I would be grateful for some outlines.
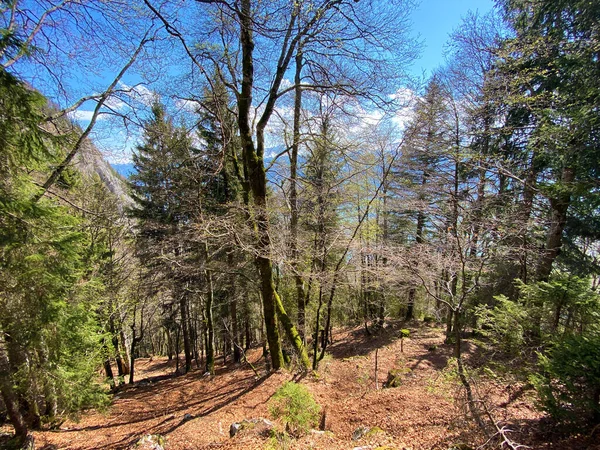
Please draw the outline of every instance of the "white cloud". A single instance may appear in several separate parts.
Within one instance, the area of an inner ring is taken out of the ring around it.
[[[406,88],[399,88],[394,94],[390,95],[390,98],[399,102],[402,104],[409,106],[418,98],[413,90]]]
[[[130,86],[124,83],[120,83],[120,88],[125,92],[123,93],[127,95],[134,100],[139,102],[146,106],[151,106],[154,101],[156,97],[156,93],[140,83],[134,86]]]
[[[69,113],[68,114],[69,117],[73,120],[75,120],[81,122],[90,122],[93,116],[94,112],[95,111],[81,110],[76,110]],[[99,114],[96,120],[103,120],[104,116],[101,114]]]
[[[115,111],[120,111],[124,110],[127,106],[127,104],[123,101],[116,97],[109,97],[104,103],[107,107]]]
[[[183,110],[187,112],[194,113],[197,111],[199,105],[198,102],[192,100],[184,99],[179,99],[175,101],[175,105],[178,109]]]
[[[419,97],[413,90],[406,88],[401,88],[396,91],[396,93],[390,96],[392,99],[397,101],[400,105],[399,109],[396,111],[391,120],[395,124],[401,129],[405,129],[408,124],[412,119],[414,115],[414,106]]]

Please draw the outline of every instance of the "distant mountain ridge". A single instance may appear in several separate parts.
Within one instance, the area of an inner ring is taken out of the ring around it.
[[[75,165],[81,173],[90,177],[97,175],[104,184],[108,190],[120,200],[118,208],[122,210],[132,206],[134,202],[128,191],[127,183],[124,176],[117,171],[106,161],[101,153],[90,140],[86,140],[76,158]]]
[[[136,173],[135,167],[133,163],[120,163],[118,164],[114,163],[110,163],[111,167],[120,175],[125,179],[129,178],[132,174]]]

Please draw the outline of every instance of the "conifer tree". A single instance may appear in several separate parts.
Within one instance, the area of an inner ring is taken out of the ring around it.
[[[92,263],[87,259],[89,238],[81,220],[71,209],[50,198],[35,199],[37,180],[44,177],[63,156],[62,140],[44,131],[46,99],[3,70],[0,74],[0,102],[3,112],[0,118],[1,159],[0,164],[0,307],[0,389],[18,439],[24,441],[29,429],[39,427],[43,417],[52,421],[59,411],[68,412],[103,401],[104,397],[95,381],[95,370],[99,361],[96,357],[104,335],[94,313],[103,289],[94,274]],[[64,179],[62,185],[65,195],[77,187]]]

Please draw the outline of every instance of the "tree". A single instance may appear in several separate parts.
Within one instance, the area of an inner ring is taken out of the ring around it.
[[[46,192],[54,198],[44,197],[38,201],[32,194],[38,191],[38,180],[47,175],[64,156],[63,138],[45,130],[43,126],[48,108],[45,98],[2,69],[0,73],[0,102],[5,113],[0,120],[0,135],[3,143],[0,170],[3,174],[0,186],[0,258],[2,283],[0,301],[3,313],[0,323],[0,370],[2,395],[18,439],[23,442],[29,429],[39,427],[42,417],[53,421],[58,411],[73,412],[85,406],[101,404],[107,399],[95,379],[95,370],[100,361],[91,355],[102,355],[98,350],[105,336],[95,314],[104,292],[103,286],[97,276],[96,255],[88,245],[92,238],[74,200],[78,177],[75,172],[63,174],[55,188]]]
[[[595,24],[600,14],[598,6],[583,2],[508,1],[501,3],[506,19],[515,32],[514,37],[505,41],[502,60],[496,70],[509,95],[504,97],[520,119],[516,126],[530,152],[536,176],[535,186],[544,197],[548,210],[546,238],[536,266],[536,280],[547,280],[563,245],[563,233],[569,217],[569,209],[574,200],[583,195],[590,199],[597,195],[594,181],[597,177],[598,147],[597,143],[598,125],[594,111],[600,94],[598,79],[597,51],[598,31]]]
[[[219,28],[210,27],[211,31],[202,35],[208,44],[195,56],[182,33],[174,27],[170,16],[154,7],[150,1],[144,2],[165,23],[173,36],[178,39],[201,73],[207,74],[200,61],[207,60],[224,70],[219,71],[223,82],[236,98],[238,123],[246,180],[246,195],[252,206],[252,226],[256,233],[256,263],[260,273],[266,328],[274,369],[279,368],[283,362],[276,325],[276,315],[305,366],[309,363],[301,338],[288,315],[276,290],[272,273],[271,242],[267,209],[267,181],[264,164],[265,132],[275,110],[275,106],[286,93],[295,90],[283,87],[282,83],[300,45],[306,56],[309,40],[312,52],[319,53],[330,60],[332,70],[326,71],[316,57],[311,73],[311,83],[306,83],[305,88],[322,89],[340,89],[353,95],[371,96],[371,100],[383,102],[386,92],[392,93],[391,82],[399,72],[389,71],[390,77],[380,77],[381,69],[397,69],[398,62],[407,60],[411,53],[403,34],[398,32],[398,26],[405,26],[407,3],[399,2],[390,7],[386,2],[352,2],[344,0],[327,0],[317,8],[310,2],[283,2],[257,3],[247,0],[238,2],[200,1],[206,12],[203,17],[222,17],[224,26]],[[325,44],[334,31],[344,33],[339,41],[342,45],[334,49]],[[255,123],[252,118],[254,95],[265,96],[258,101],[263,105]],[[260,62],[267,73],[254,72]],[[374,86],[385,86],[384,91],[375,93]],[[276,57],[260,58],[267,53]],[[391,40],[384,43],[383,34]],[[354,57],[353,64],[344,63]],[[365,23],[364,18],[372,18],[371,22]]]
[[[197,202],[192,208],[188,206],[189,199],[198,199],[198,176],[186,179],[185,165],[190,163],[191,140],[184,129],[175,127],[161,104],[156,101],[152,107],[152,117],[146,122],[144,143],[138,147],[138,152],[134,154],[133,158],[137,173],[132,178],[132,186],[135,200],[139,206],[131,212],[139,221],[140,232],[138,237],[140,257],[144,263],[158,271],[169,283],[172,299],[179,304],[180,322],[184,342],[185,370],[190,371],[192,362],[192,345],[189,324],[188,292],[185,285],[191,281],[189,274],[171,270],[174,261],[180,262],[188,256],[190,243],[178,238],[183,228],[195,219],[200,212],[201,203]],[[192,279],[197,280],[192,274]]]

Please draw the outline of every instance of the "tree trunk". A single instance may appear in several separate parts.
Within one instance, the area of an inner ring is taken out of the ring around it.
[[[137,335],[136,324],[136,318],[137,306],[134,306],[133,313],[133,319],[131,327],[132,335],[131,341],[130,356],[130,365],[129,380],[129,384],[134,384],[134,374],[135,352],[136,345],[143,339],[144,331],[144,321],[143,323],[144,309],[142,305],[140,316],[140,332],[139,336]]]
[[[9,419],[15,431],[15,436],[20,443],[25,442],[28,434],[28,427],[20,410],[18,398],[17,394],[13,391],[13,386],[11,370],[11,365],[6,350],[6,343],[3,338],[0,342],[0,391],[7,413]]]
[[[182,332],[184,344],[185,368],[185,373],[190,372],[192,365],[192,356],[190,336],[189,330],[188,309],[188,301],[186,293],[179,293],[180,312]]]
[[[125,368],[125,364],[123,362],[120,351],[119,338],[118,332],[117,332],[113,315],[111,314],[109,321],[109,327],[111,335],[115,358],[118,372],[118,376],[121,377],[126,374]]]
[[[209,374],[214,375],[214,330],[213,317],[212,310],[214,297],[211,272],[206,267],[205,274],[207,285],[207,294],[205,308],[206,332],[206,370]],[[205,255],[208,259],[208,248],[206,243],[205,246]],[[207,265],[208,261],[205,262]]]
[[[233,357],[234,363],[238,363],[241,361],[242,357],[238,319],[237,304],[237,295],[235,281],[235,277],[231,277],[230,291],[229,293],[230,313],[232,325],[231,330],[231,338],[233,346]],[[233,253],[229,252],[228,259],[229,267],[233,267],[234,263],[233,257]]]
[[[293,139],[290,158],[290,191],[289,195],[290,207],[290,246],[292,262],[292,268],[296,288],[297,304],[298,314],[297,312],[298,331],[303,340],[305,332],[305,316],[306,298],[303,279],[299,272],[298,230],[299,214],[297,191],[297,168],[300,139],[300,129],[302,100],[301,75],[303,64],[303,57],[301,47],[299,47],[295,59],[295,90],[293,128]]]
[[[246,317],[245,322],[245,351],[246,351],[250,350],[252,342],[251,335],[250,325],[250,321],[249,317]]]
[[[567,219],[567,213],[571,200],[569,185],[573,182],[575,174],[574,169],[568,167],[563,169],[561,177],[561,192],[556,197],[550,198],[551,214],[550,226],[548,231],[545,248],[537,268],[537,281],[547,281],[551,273],[553,264],[560,252],[562,245],[562,236]]]
[[[244,165],[247,170],[249,183],[254,205],[252,225],[256,234],[258,256],[256,258],[256,264],[260,275],[266,331],[274,371],[279,369],[284,363],[275,316],[277,314],[286,333],[304,365],[310,365],[302,340],[286,313],[280,298],[276,291],[272,273],[271,246],[267,208],[267,185],[263,158],[264,150],[264,130],[274,109],[278,89],[284,76],[288,61],[283,68],[279,67],[263,114],[258,122],[256,130],[256,148],[254,144],[251,123],[252,93],[254,77],[253,52],[254,48],[251,0],[242,0],[238,17],[240,21],[240,41],[242,52],[242,72],[241,91],[237,97],[238,109],[238,123],[244,158]]]
[[[414,311],[415,297],[416,289],[412,286],[409,291],[408,298],[407,309],[406,313],[405,318],[406,321],[413,320],[414,318]]]
[[[123,324],[122,321],[119,325],[120,330],[119,332],[121,340],[122,347],[125,351],[122,360],[123,365],[124,375],[128,375],[130,371],[129,364],[130,357],[129,352],[130,344],[129,346],[128,338],[126,334],[123,329]]]

